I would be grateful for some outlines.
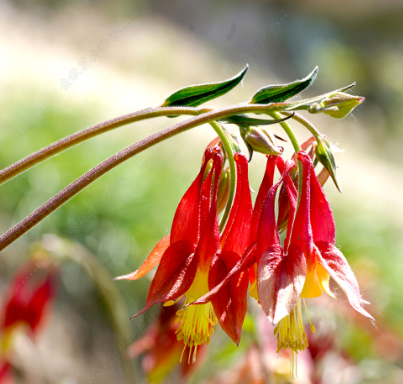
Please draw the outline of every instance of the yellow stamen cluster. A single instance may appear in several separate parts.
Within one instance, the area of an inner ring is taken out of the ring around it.
[[[298,351],[303,351],[308,345],[306,334],[304,330],[303,321],[301,299],[298,299],[297,303],[290,314],[283,318],[274,329],[274,333],[277,337],[278,346],[277,353],[279,353],[282,349],[286,350],[288,347],[291,351],[290,364],[290,375],[292,379],[296,376],[297,364],[297,360],[295,354],[298,354]],[[315,333],[315,328],[311,322],[307,311],[305,302],[304,300],[305,307],[312,332]]]
[[[178,311],[176,323],[179,322],[179,326],[176,332],[178,340],[183,340],[185,346],[182,355],[187,346],[190,348],[188,363],[196,361],[197,346],[210,342],[210,338],[214,331],[214,327],[217,323],[217,319],[211,302],[205,304],[186,306],[201,297],[209,291],[208,286],[208,271],[204,271],[199,269],[196,274],[195,278],[192,285],[186,293],[186,300],[184,304],[184,309]],[[193,351],[193,358],[192,355],[192,349]]]
[[[214,327],[217,323],[217,319],[214,312],[211,302],[208,303],[190,306],[177,312],[178,318],[175,322],[181,322],[176,332],[178,340],[183,340],[185,346],[184,351],[187,346],[190,347],[188,362],[196,362],[197,347],[205,343],[209,344],[210,338],[214,331]],[[194,301],[193,299],[187,298],[185,304],[186,305]],[[193,348],[193,357],[191,357],[192,353]]]

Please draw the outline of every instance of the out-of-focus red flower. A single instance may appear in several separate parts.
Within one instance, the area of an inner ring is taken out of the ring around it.
[[[0,384],[14,384],[14,381],[11,374],[11,367],[8,363],[4,361],[0,361]]]
[[[11,284],[9,291],[6,295],[6,299],[1,310],[0,330],[3,334],[11,331],[19,325],[23,325],[29,329],[30,336],[34,336],[44,319],[50,303],[55,293],[55,271],[53,267],[38,267],[36,263],[32,262],[20,269],[15,276]]]
[[[0,311],[0,384],[10,384],[14,383],[12,376],[12,366],[9,361],[9,353],[13,343],[15,333],[19,331],[27,331],[29,336],[32,338],[36,335],[39,329],[44,322],[50,303],[55,294],[56,289],[55,282],[56,272],[53,265],[39,265],[35,262],[30,262],[20,268],[13,280],[8,291],[5,296],[5,300]]]
[[[181,308],[177,303],[172,306],[163,307],[156,321],[151,324],[144,335],[138,340],[133,343],[127,352],[131,358],[136,357],[142,353],[146,353],[142,359],[142,366],[147,378],[150,383],[160,383],[172,369],[177,366],[182,355],[191,357],[189,347],[184,347],[183,342],[178,340],[176,333],[178,326],[176,316],[176,312]],[[206,346],[203,343],[198,350],[198,358],[195,364],[190,363],[189,358],[183,358],[180,364],[181,377],[187,377],[202,361]]]

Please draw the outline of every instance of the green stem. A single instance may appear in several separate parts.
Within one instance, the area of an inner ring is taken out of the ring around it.
[[[295,151],[295,153],[298,153],[301,149],[301,148],[297,139],[294,133],[289,125],[286,121],[283,121],[279,123],[284,130],[287,134],[290,139]],[[272,112],[268,114],[277,120],[281,119],[281,116],[276,112]],[[289,116],[288,113],[287,116]],[[290,115],[292,114],[291,112]]]
[[[268,106],[239,104],[234,106],[208,112],[179,123],[147,137],[119,152],[109,158],[86,173],[57,194],[36,210],[0,237],[0,251],[4,249],[74,196],[89,185],[113,168],[139,153],[166,139],[205,123],[236,114],[245,112],[268,113],[276,111],[284,105],[278,104]],[[174,113],[171,110],[170,114]]]
[[[306,119],[301,115],[297,113],[286,112],[282,112],[280,113],[286,116],[290,116],[292,115],[291,119],[292,118],[307,128],[312,134],[315,138],[316,138],[321,135],[319,131],[316,128],[310,121]]]
[[[222,232],[228,218],[231,209],[235,194],[236,186],[236,166],[234,158],[234,155],[231,144],[229,140],[221,126],[215,121],[211,121],[210,124],[216,132],[220,139],[227,154],[229,162],[230,170],[230,189],[226,206],[222,217],[220,223],[220,232]]]
[[[124,345],[128,348],[127,341],[131,339],[131,331],[128,314],[125,303],[121,296],[108,271],[87,249],[77,243],[67,240],[61,239],[55,236],[50,236],[41,243],[47,251],[66,259],[70,258],[82,267],[93,280],[104,299],[109,312],[116,337],[116,344],[119,346]],[[125,351],[118,356],[122,367],[122,372],[125,384],[130,384],[138,382],[138,378],[135,369],[134,363],[130,360]]]

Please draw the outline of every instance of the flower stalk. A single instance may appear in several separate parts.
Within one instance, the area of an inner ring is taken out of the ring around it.
[[[220,223],[219,227],[221,232],[222,231],[227,221],[231,208],[235,193],[236,185],[236,166],[234,158],[234,155],[231,144],[227,136],[221,126],[215,121],[211,121],[210,124],[216,132],[220,139],[222,143],[228,158],[230,170],[230,188],[226,206],[222,217]]]

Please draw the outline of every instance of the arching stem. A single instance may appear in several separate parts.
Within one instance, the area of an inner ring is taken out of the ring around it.
[[[130,158],[154,145],[180,133],[205,123],[229,116],[235,114],[247,112],[253,112],[268,113],[276,110],[284,106],[280,104],[265,106],[239,104],[231,107],[204,113],[203,114],[178,123],[172,126],[147,137],[119,152],[109,158],[83,175],[49,200],[44,204],[0,237],[0,251],[7,247],[41,221],[82,190],[96,180],[109,171]]]

